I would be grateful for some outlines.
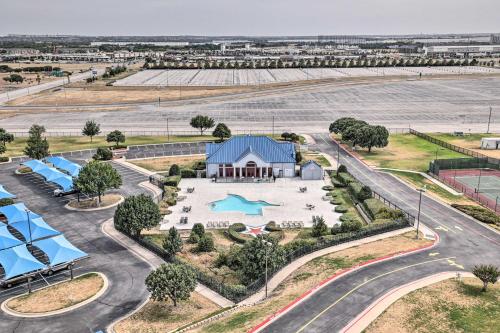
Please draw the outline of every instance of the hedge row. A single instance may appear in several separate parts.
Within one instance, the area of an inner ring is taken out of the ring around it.
[[[476,219],[485,223],[492,224],[500,225],[500,216],[489,210],[483,207],[478,206],[466,205],[452,204],[452,208],[453,207],[471,216]]]
[[[242,223],[236,223],[231,225],[230,225],[226,231],[229,238],[238,243],[243,244],[248,240],[248,238],[239,233],[245,230],[246,230],[246,226]]]
[[[165,177],[164,181],[164,185],[167,186],[177,187],[181,180],[181,176],[180,175],[177,175],[173,176]]]
[[[388,207],[381,201],[377,199],[373,198],[370,198],[363,201],[363,205],[370,216],[371,220],[375,219],[379,212]]]

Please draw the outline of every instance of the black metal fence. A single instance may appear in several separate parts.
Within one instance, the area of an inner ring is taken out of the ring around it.
[[[168,256],[164,250],[159,246],[146,238],[133,236],[121,231],[126,235],[145,248],[156,254],[167,262],[182,264],[191,268],[195,273],[198,281],[226,298],[235,302],[239,302],[260,290],[265,284],[265,275],[246,286],[240,285],[231,285],[223,283],[186,262],[175,257]],[[284,267],[293,261],[303,256],[322,249],[379,234],[404,228],[409,226],[408,221],[404,220],[400,220],[384,224],[376,224],[368,226],[358,231],[354,232],[326,236],[319,238],[317,242],[313,244],[306,244],[286,255],[284,263],[268,272],[268,279]]]
[[[457,152],[476,158],[482,159],[486,159],[489,163],[493,164],[500,165],[500,160],[469,149],[454,145],[439,139],[435,138],[424,133],[411,129],[410,128],[409,133],[417,136],[430,142],[435,144],[453,151]]]
[[[384,197],[380,194],[372,190],[372,197],[377,199],[381,201],[387,206],[390,208],[401,211],[404,215],[407,220],[407,223],[411,225],[412,226],[414,225],[416,220],[415,216],[414,216],[400,207]]]

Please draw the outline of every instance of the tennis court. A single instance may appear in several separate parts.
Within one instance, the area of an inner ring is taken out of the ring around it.
[[[500,202],[500,170],[486,169],[451,169],[447,170],[440,170],[439,175],[440,179],[449,185],[462,192],[471,198],[480,202],[493,210],[498,209],[497,198]]]

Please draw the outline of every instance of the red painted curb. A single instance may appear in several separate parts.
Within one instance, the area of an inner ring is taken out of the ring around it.
[[[434,242],[428,245],[423,246],[408,250],[384,256],[366,261],[357,265],[340,271],[322,281],[316,286],[310,289],[282,308],[267,318],[262,322],[252,328],[248,333],[255,333],[257,332],[275,319],[275,318],[291,309],[294,306],[306,298],[311,295],[322,287],[343,275],[347,274],[353,271],[366,266],[379,262],[395,258],[396,257],[407,255],[407,254],[419,252],[433,247],[439,242],[439,235],[435,232],[435,238]]]

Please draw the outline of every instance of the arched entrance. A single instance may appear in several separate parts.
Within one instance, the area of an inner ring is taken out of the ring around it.
[[[259,177],[258,172],[257,165],[255,162],[251,161],[248,161],[245,168],[245,173],[246,177]]]

